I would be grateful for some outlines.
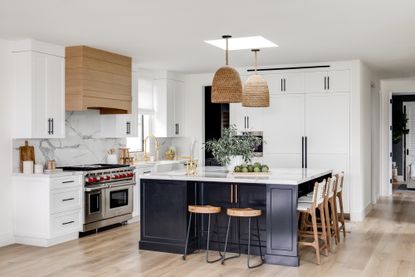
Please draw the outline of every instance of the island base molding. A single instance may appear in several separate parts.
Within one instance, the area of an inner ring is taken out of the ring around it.
[[[266,254],[265,257],[265,263],[267,264],[284,265],[288,266],[297,267],[300,265],[300,260],[298,256],[288,256],[276,255],[272,255]]]

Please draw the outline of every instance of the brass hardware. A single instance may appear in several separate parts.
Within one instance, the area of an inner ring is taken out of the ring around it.
[[[149,159],[149,157],[147,151],[147,140],[151,138],[154,140],[154,143],[156,155],[155,160],[157,160],[158,159],[159,143],[157,138],[153,135],[150,135],[146,137],[144,141],[144,155],[143,157],[144,161],[148,161]]]
[[[230,199],[230,203],[233,203],[234,191],[233,186],[235,185],[231,184],[231,188]]]
[[[194,159],[190,156],[189,162],[188,160],[186,163],[186,175],[197,175],[197,161],[193,160]]]

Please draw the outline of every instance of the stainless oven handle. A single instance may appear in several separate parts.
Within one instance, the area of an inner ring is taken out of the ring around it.
[[[124,182],[126,183],[121,183],[111,184],[110,183],[109,188],[115,188],[119,187],[128,186],[136,185],[136,182]]]
[[[84,191],[87,192],[99,191],[105,189],[106,189],[110,186],[100,186],[102,187],[90,188],[85,188]]]

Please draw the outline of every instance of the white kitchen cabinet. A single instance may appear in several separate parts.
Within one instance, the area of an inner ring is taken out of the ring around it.
[[[230,103],[230,124],[235,125],[238,131],[261,131],[263,127],[262,117],[265,108],[251,107],[244,107],[239,103]]]
[[[138,115],[130,114],[119,114],[115,115],[101,115],[101,138],[119,138],[134,137],[138,137]]]
[[[297,154],[301,155],[301,150],[302,136],[304,136],[304,95],[300,94],[294,94],[290,95],[270,95],[270,107],[264,110],[262,118],[264,128],[263,129],[263,134],[265,142],[266,142],[263,147],[264,153],[293,154]],[[301,166],[301,159],[300,162],[297,166]]]
[[[64,47],[57,46],[29,41],[25,41],[22,43],[17,43],[13,51],[15,79],[14,82],[14,113],[14,138],[61,138],[65,137],[65,68]]]
[[[153,134],[157,137],[179,137],[184,135],[184,128],[186,103],[184,91],[184,85],[182,81],[180,81],[169,79],[157,79],[153,81],[153,100],[154,105],[153,128]]]
[[[305,93],[319,93],[326,92],[339,93],[350,92],[351,79],[350,78],[350,70],[332,70],[328,71],[309,72],[305,74]]]
[[[345,172],[345,177],[343,183],[343,203],[345,212],[349,213],[350,209],[350,179],[349,154],[334,154],[330,153],[322,154],[317,154],[309,153],[307,157],[308,164],[308,168],[321,169],[333,169],[333,172],[336,173],[343,171]]]
[[[345,93],[331,94],[319,93],[321,94],[309,94],[305,96],[305,136],[307,136],[307,141],[308,153],[313,154],[349,154],[349,122],[350,118],[349,107],[349,94]]]
[[[14,225],[16,243],[47,247],[53,245],[78,238],[83,225],[84,219],[83,208],[84,198],[82,174],[64,174],[55,175],[37,174],[32,175],[16,174],[13,178],[15,192],[14,197],[15,227]]]

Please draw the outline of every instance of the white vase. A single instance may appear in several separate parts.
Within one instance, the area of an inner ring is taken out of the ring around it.
[[[240,155],[236,156],[231,156],[231,159],[228,165],[227,164],[227,168],[229,172],[233,172],[233,171],[235,167],[236,166],[242,164],[243,160],[243,157]]]

